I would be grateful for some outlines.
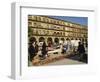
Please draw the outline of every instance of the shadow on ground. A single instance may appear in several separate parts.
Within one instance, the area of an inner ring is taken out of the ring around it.
[[[88,63],[88,58],[86,53],[81,60],[79,55],[71,55],[68,57],[67,58],[74,60],[76,60],[84,63]]]

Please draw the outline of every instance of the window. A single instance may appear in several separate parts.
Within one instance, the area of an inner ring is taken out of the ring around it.
[[[28,24],[30,26],[32,26],[32,21],[29,21]]]
[[[46,22],[49,22],[49,19],[47,17]]]
[[[51,23],[51,19],[49,19],[49,23]]]
[[[37,23],[35,21],[33,24],[34,27],[37,27]]]
[[[45,22],[45,18],[43,16],[43,22]]]
[[[41,19],[38,15],[37,17],[37,20],[40,21],[41,21]]]

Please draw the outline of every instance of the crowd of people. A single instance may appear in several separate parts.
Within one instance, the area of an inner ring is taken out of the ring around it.
[[[87,50],[88,50],[87,46],[87,42],[83,41],[85,42],[78,40],[65,40],[67,41],[63,41],[59,42],[59,48],[60,48],[62,52],[60,53],[64,54],[68,54],[66,53],[71,52],[74,54],[80,55],[79,56],[80,58],[78,59],[82,60],[84,56],[85,55],[87,59]],[[41,52],[41,54],[39,56],[40,59],[45,59],[48,55],[48,46],[50,47],[55,47],[53,46],[54,44],[49,45],[51,44],[49,44],[47,45],[45,41],[43,39],[43,41],[37,44],[37,41],[33,41],[29,43],[29,49],[28,47],[29,57],[30,61],[34,60],[34,58],[40,50]]]
[[[63,42],[62,47],[62,53],[65,54],[69,52],[70,52],[74,55],[78,55],[80,61],[83,60],[87,60],[88,48],[88,46],[87,41],[73,40],[69,40],[65,42]]]
[[[41,54],[38,56],[42,59],[45,59],[45,56],[49,54],[46,53],[48,52],[46,43],[45,42],[44,40],[42,43],[39,44],[41,45],[37,44],[37,41],[32,41],[34,42],[29,43],[29,49],[28,47],[29,57],[30,61],[34,60],[34,57],[38,55],[36,54],[40,51],[38,50],[41,50]]]

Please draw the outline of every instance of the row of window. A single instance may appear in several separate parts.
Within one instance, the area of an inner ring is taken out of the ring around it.
[[[71,27],[78,28],[82,28],[86,29],[88,27],[77,24],[69,23],[65,22],[65,25]]]
[[[68,22],[61,21],[59,20],[53,19],[49,17],[43,16],[34,16],[30,15],[29,14],[28,19],[39,21],[50,23],[62,25],[70,26],[70,27],[83,28],[85,26],[78,25],[80,24],[75,24]],[[87,27],[85,27],[85,28],[86,28]]]
[[[67,33],[66,31],[65,36],[74,37],[87,37],[87,35],[85,34],[73,33]]]
[[[87,33],[87,30],[74,28],[67,27],[55,25],[42,23],[38,22],[34,22],[30,21],[29,20],[28,25],[33,27],[44,28],[56,30],[61,30],[70,31],[83,33]]]
[[[83,29],[72,28],[66,27],[65,26],[65,31],[69,31],[81,33],[87,33],[87,31]]]
[[[62,26],[50,24],[48,24],[36,22],[29,21],[28,24],[28,26],[36,27],[41,28],[53,29],[60,30],[64,30],[64,27]]]
[[[70,32],[57,31],[51,30],[53,31],[42,29],[31,28],[31,31],[34,36],[34,34],[37,35],[45,35],[58,36],[65,36],[78,37],[87,37],[87,34],[74,33]],[[30,34],[30,33],[29,32],[29,34]]]
[[[31,29],[33,33],[31,34],[42,35],[46,35],[59,36],[65,36],[65,33],[62,31],[54,31],[53,29],[53,31],[42,29],[31,28]]]
[[[30,16],[32,15],[28,16],[28,19],[40,21],[44,22],[57,24],[64,25],[65,25],[63,21],[55,20],[56,19],[51,19],[47,17],[41,16]]]

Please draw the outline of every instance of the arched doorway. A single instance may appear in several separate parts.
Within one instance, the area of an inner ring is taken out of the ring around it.
[[[53,43],[52,38],[50,37],[48,37],[47,42],[49,42]]]
[[[54,41],[56,44],[59,44],[59,39],[57,38],[55,38]]]
[[[39,42],[42,42],[46,39],[44,37],[40,37],[39,40]]]
[[[29,43],[32,43],[36,41],[36,38],[35,37],[31,37],[29,40]]]
[[[61,44],[63,44],[65,40],[63,39],[65,38],[61,38],[59,42]]]
[[[64,38],[61,38],[62,41],[64,41]]]
[[[79,40],[77,38],[74,40]]]
[[[50,37],[48,37],[47,42],[49,47],[51,47],[53,44],[52,38]]]
[[[66,38],[66,40],[71,40],[68,38]]]
[[[74,38],[71,38],[71,40],[74,40]]]

